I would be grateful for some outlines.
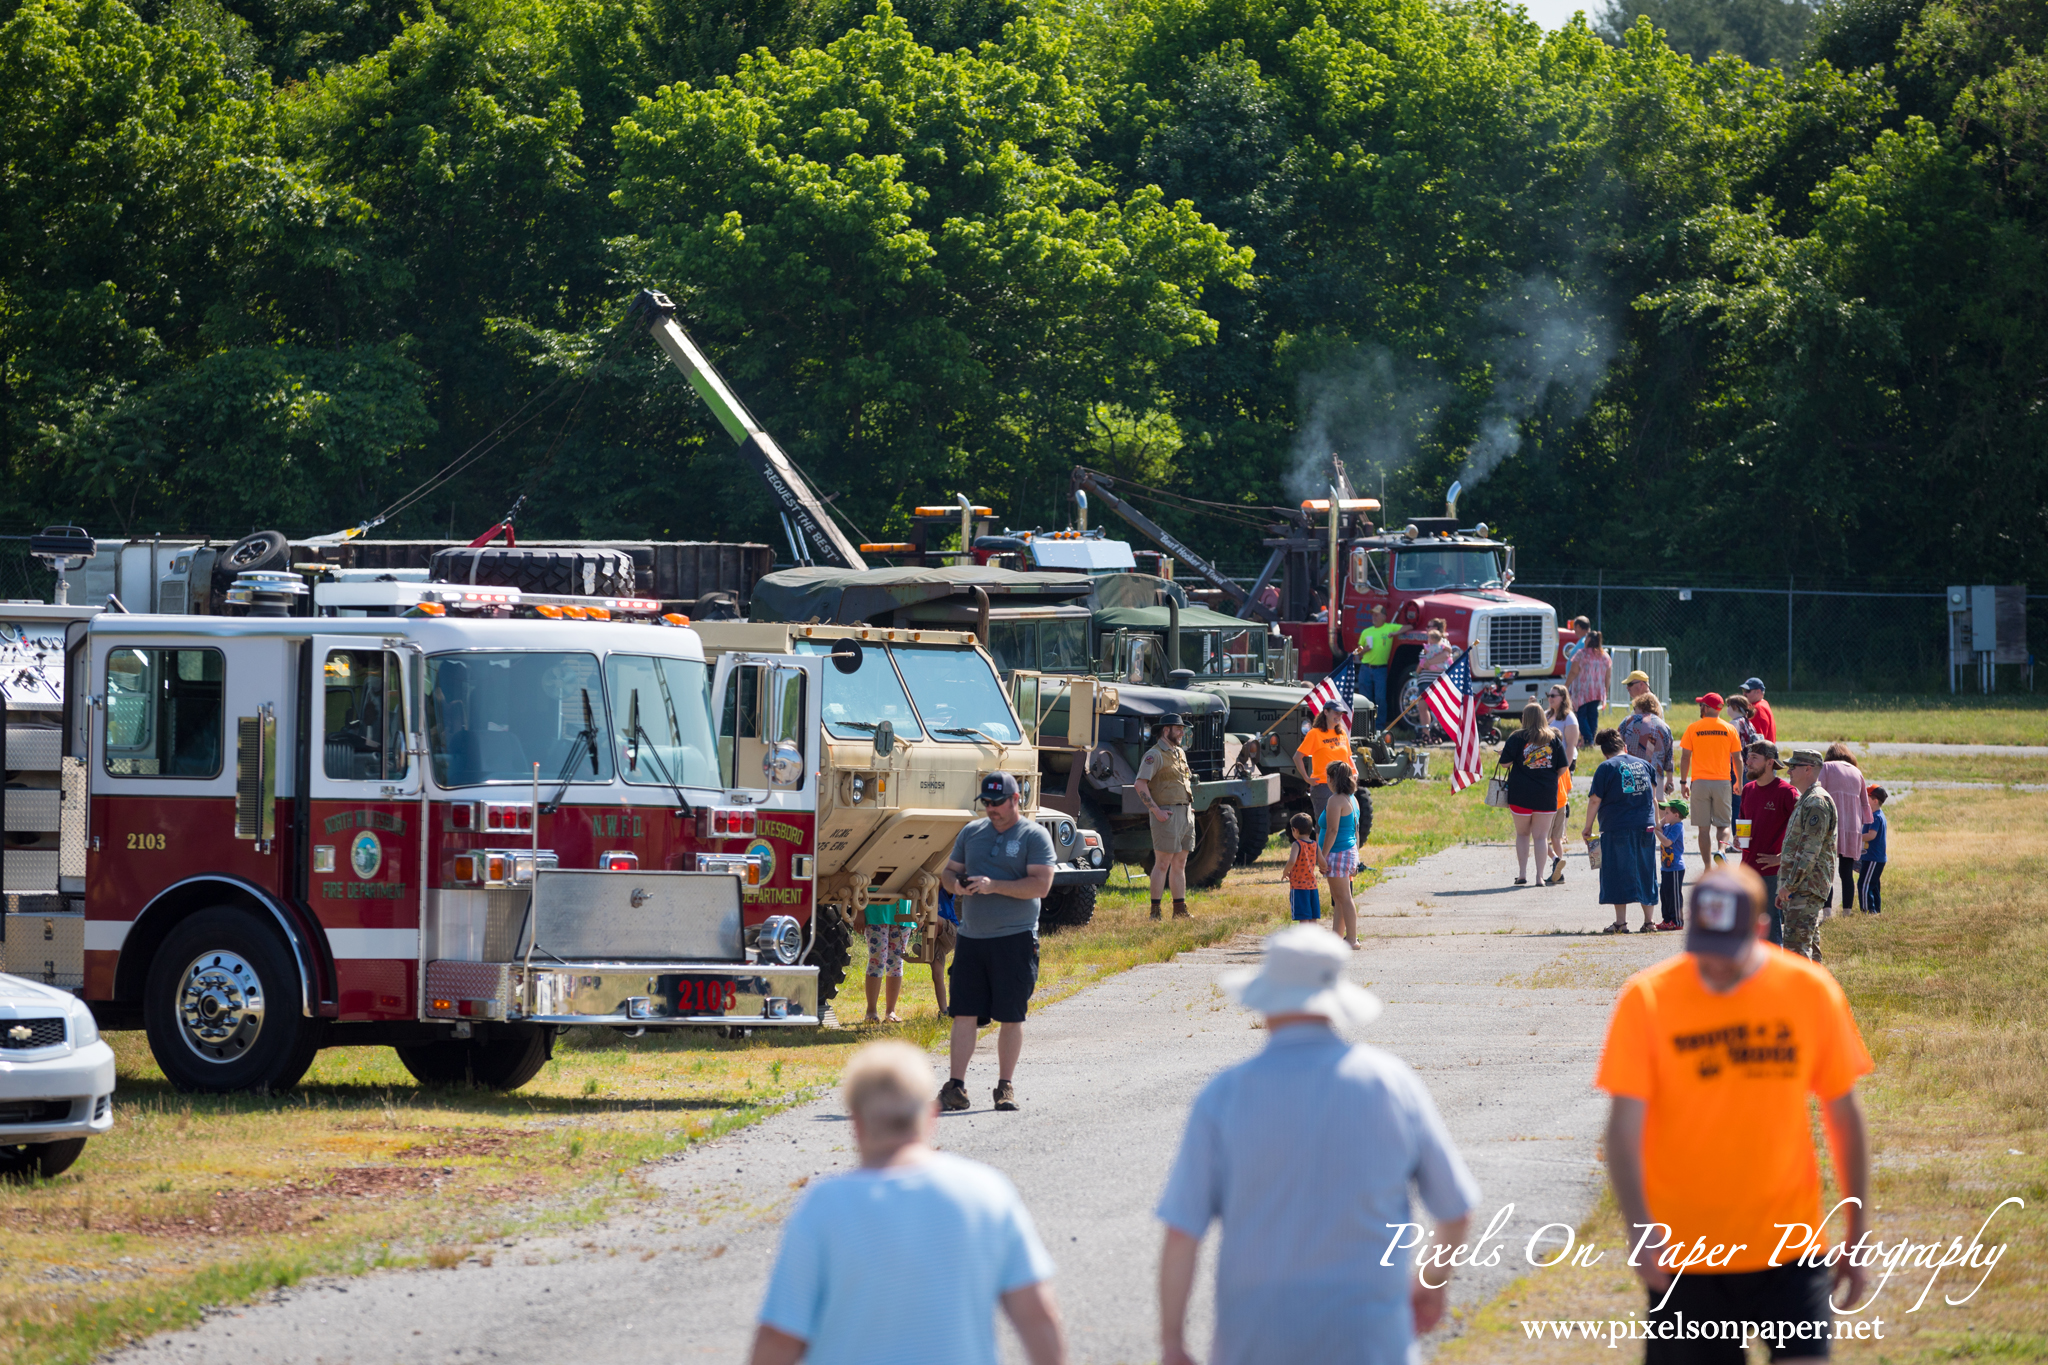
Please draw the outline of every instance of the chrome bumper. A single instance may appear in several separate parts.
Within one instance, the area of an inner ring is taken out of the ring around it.
[[[437,961],[428,964],[424,1018],[440,1020],[491,1020],[646,1028],[735,1026],[754,1027],[798,1027],[819,1025],[817,967],[744,963],[622,963],[614,962],[494,963]]]

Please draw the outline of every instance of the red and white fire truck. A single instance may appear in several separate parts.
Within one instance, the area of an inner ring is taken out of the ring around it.
[[[786,1028],[819,1023],[819,968],[810,962],[818,782],[808,747],[820,731],[818,657],[729,653],[710,667],[696,633],[651,602],[590,597],[538,599],[514,589],[413,582],[321,583],[323,615],[287,615],[304,580],[282,573],[237,583],[250,616],[180,616],[19,605],[0,607],[0,665],[8,669],[8,805],[52,805],[55,847],[10,850],[9,890],[43,881],[21,858],[49,853],[54,893],[8,896],[7,969],[78,989],[105,1027],[144,1027],[163,1072],[183,1090],[281,1089],[298,1081],[319,1047],[387,1043],[419,1080],[517,1087],[540,1070],[564,1026]]]

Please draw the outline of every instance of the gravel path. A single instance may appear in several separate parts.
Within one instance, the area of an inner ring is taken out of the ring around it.
[[[494,1263],[313,1281],[121,1353],[118,1360],[292,1363],[606,1360],[607,1365],[743,1358],[783,1216],[806,1179],[851,1165],[850,1132],[831,1101],[818,1101],[648,1170],[658,1195],[635,1212],[569,1237],[517,1239],[489,1247]],[[1408,1059],[1424,1076],[1484,1190],[1478,1225],[1512,1202],[1502,1266],[1455,1280],[1453,1305],[1468,1312],[1514,1277],[1523,1243],[1544,1222],[1577,1223],[1591,1208],[1602,1180],[1594,1149],[1606,1106],[1590,1085],[1612,992],[1629,973],[1677,949],[1680,935],[1590,937],[1605,920],[1581,858],[1562,888],[1512,888],[1513,848],[1485,844],[1450,850],[1396,874],[1362,898],[1362,930],[1371,937],[1354,970],[1389,1006],[1361,1036]],[[1258,956],[1249,938],[1115,976],[1033,1017],[1018,1080],[1022,1113],[998,1115],[986,1107],[995,1067],[986,1047],[968,1077],[978,1108],[943,1119],[941,1144],[1002,1168],[1018,1183],[1058,1264],[1057,1285],[1077,1362],[1139,1362],[1157,1359],[1154,1283],[1159,1230],[1150,1214],[1192,1097],[1210,1074],[1257,1049],[1263,1036],[1216,988],[1218,972]],[[904,1266],[902,1309],[917,1312],[919,1279],[944,1267]],[[1205,1346],[1210,1312],[1205,1266],[1195,1334]],[[1264,866],[1249,873],[1285,905],[1279,875]],[[1005,1331],[1005,1359],[1021,1359]],[[1334,1149],[1304,1159],[1341,1161]]]

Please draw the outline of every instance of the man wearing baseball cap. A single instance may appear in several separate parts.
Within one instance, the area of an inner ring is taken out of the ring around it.
[[[1020,788],[1014,775],[1000,770],[983,776],[979,796],[987,816],[962,828],[941,877],[943,887],[954,896],[959,919],[957,954],[949,974],[951,1000],[950,1078],[939,1094],[940,1108],[953,1112],[971,1107],[964,1081],[981,1026],[997,1021],[999,1081],[994,1091],[994,1108],[1008,1112],[1017,1108],[1013,1079],[1021,1052],[1023,1024],[1038,970],[1037,927],[1041,898],[1051,889],[1057,858],[1050,836],[1040,823],[1020,819]]]
[[[1744,756],[1749,780],[1740,793],[1742,818],[1749,826],[1748,845],[1742,849],[1742,863],[1758,873],[1763,882],[1770,920],[1769,941],[1783,945],[1783,912],[1775,905],[1781,850],[1787,826],[1801,793],[1778,776],[1784,766],[1774,742],[1760,738]]]
[[[1479,1192],[1422,1081],[1409,1066],[1388,1052],[1344,1040],[1337,1028],[1365,1025],[1380,1013],[1381,1001],[1343,976],[1354,959],[1343,941],[1317,925],[1303,924],[1269,936],[1259,968],[1226,972],[1220,983],[1239,1004],[1264,1016],[1265,1047],[1211,1079],[1197,1098],[1156,1213],[1166,1225],[1160,1272],[1161,1365],[1190,1365],[1184,1331],[1201,1241],[1214,1221],[1223,1224],[1216,1271],[1213,1365],[1260,1365],[1264,1362],[1401,1362],[1415,1338],[1443,1317],[1449,1258],[1419,1277],[1413,1268],[1424,1237],[1410,1210],[1411,1192],[1434,1223],[1438,1250],[1462,1246]]]
[[[1647,1291],[1650,1323],[1675,1323],[1676,1336],[1648,1340],[1645,1365],[1737,1365],[1745,1359],[1741,1322],[1778,1324],[1772,1358],[1826,1358],[1832,1326],[1820,1171],[1809,1128],[1808,1096],[1819,1097],[1839,1188],[1848,1197],[1846,1243],[1853,1246],[1867,1229],[1868,1135],[1854,1083],[1873,1066],[1841,988],[1825,969],[1758,940],[1764,889],[1755,871],[1733,864],[1710,869],[1693,891],[1684,951],[1630,978],[1615,1005],[1595,1083],[1612,1097],[1604,1145],[1611,1183],[1628,1232],[1630,1266]],[[1848,1281],[1844,1310],[1861,1299],[1867,1276],[1842,1256],[1832,1271],[1833,1282]],[[1684,1264],[1700,1243],[1725,1254]]]
[[[1636,699],[1649,691],[1650,680],[1647,673],[1639,669],[1628,673],[1624,679],[1624,686],[1631,705]]]
[[[1774,715],[1765,697],[1765,686],[1762,678],[1753,676],[1743,682],[1743,693],[1752,706],[1751,724],[1762,738],[1775,742],[1777,738]]]
[[[1783,913],[1784,946],[1791,951],[1819,962],[1818,926],[1832,886],[1836,865],[1839,815],[1832,796],[1818,782],[1824,758],[1818,749],[1793,748],[1786,775],[1800,796],[1790,815],[1780,851],[1779,876],[1773,904]]]
[[[1691,802],[1691,820],[1697,831],[1702,869],[1715,864],[1714,830],[1729,830],[1733,819],[1733,799],[1742,751],[1741,737],[1735,727],[1720,716],[1724,698],[1711,691],[1696,698],[1700,717],[1687,727],[1680,741],[1679,773],[1681,793]]]

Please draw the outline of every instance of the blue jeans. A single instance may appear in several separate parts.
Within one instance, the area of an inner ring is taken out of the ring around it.
[[[1376,729],[1384,729],[1391,719],[1387,709],[1387,695],[1388,667],[1383,665],[1365,665],[1361,671],[1361,680],[1365,683],[1366,694],[1374,704],[1376,711]]]
[[[1576,715],[1580,730],[1580,744],[1582,748],[1595,748],[1595,739],[1601,708],[1599,703],[1591,702],[1577,708]]]

